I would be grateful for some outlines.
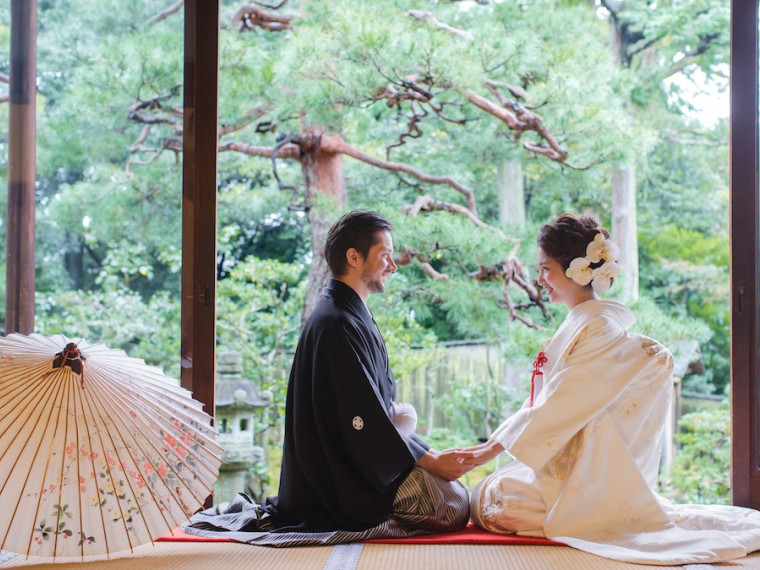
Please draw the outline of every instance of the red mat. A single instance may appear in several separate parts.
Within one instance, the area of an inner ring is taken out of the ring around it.
[[[221,537],[217,538],[210,538],[197,536],[185,533],[177,527],[171,532],[157,539],[157,542],[235,542],[231,539]]]
[[[484,531],[470,522],[466,528],[456,532],[435,534],[404,538],[375,539],[366,541],[368,543],[399,544],[477,544],[502,545],[506,544],[513,545],[564,545],[546,538],[521,536],[512,534],[497,534]],[[157,541],[188,542],[230,542],[232,539],[222,538],[208,538],[187,534],[176,528],[172,533],[160,537]]]
[[[466,528],[455,532],[426,535],[404,538],[376,539],[365,541],[369,543],[402,544],[484,544],[537,545],[552,545],[563,546],[564,544],[546,538],[522,536],[513,534],[499,534],[488,532],[469,522]]]

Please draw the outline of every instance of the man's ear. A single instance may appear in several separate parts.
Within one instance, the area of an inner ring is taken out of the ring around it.
[[[349,248],[346,252],[346,259],[348,264],[352,267],[357,267],[361,258],[359,252],[354,248]]]

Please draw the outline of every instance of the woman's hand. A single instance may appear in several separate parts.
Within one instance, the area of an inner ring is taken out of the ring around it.
[[[490,440],[482,444],[467,448],[454,448],[441,451],[430,450],[417,461],[417,466],[448,481],[453,481],[476,467],[487,463],[504,451],[504,447],[495,440]]]
[[[453,449],[448,451],[460,453],[464,460],[464,465],[469,466],[471,469],[480,465],[486,464],[500,454],[505,451],[504,447],[495,440],[489,440],[484,443],[477,446],[466,448]]]

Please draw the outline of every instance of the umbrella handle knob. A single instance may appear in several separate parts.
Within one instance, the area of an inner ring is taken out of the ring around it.
[[[63,366],[67,366],[76,374],[80,376],[82,390],[85,386],[84,379],[84,362],[86,358],[79,349],[76,343],[71,342],[67,344],[63,350],[55,355],[52,365],[54,369],[62,368]]]

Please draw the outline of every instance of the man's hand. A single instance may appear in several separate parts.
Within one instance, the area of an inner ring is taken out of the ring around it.
[[[431,449],[417,461],[416,465],[421,468],[448,481],[453,481],[476,467],[487,463],[505,450],[501,444],[494,440],[490,440],[480,445],[467,448],[454,448],[438,452]]]
[[[467,461],[472,459],[472,453],[466,450],[449,450],[441,452],[430,449],[417,461],[416,465],[421,468],[445,480],[450,481],[455,480],[472,469],[476,465],[470,465]]]

